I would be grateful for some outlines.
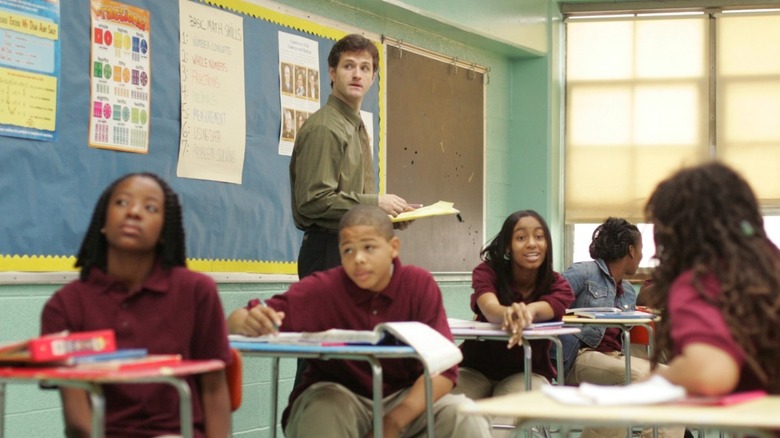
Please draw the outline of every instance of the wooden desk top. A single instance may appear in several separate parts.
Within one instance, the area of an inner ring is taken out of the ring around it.
[[[468,414],[515,417],[524,421],[533,420],[544,420],[549,422],[588,425],[637,425],[641,424],[707,426],[707,427],[765,429],[780,430],[780,396],[770,396],[730,406],[698,406],[678,404],[615,406],[582,406],[562,404],[538,391],[519,393],[476,401],[474,406],[463,411]]]

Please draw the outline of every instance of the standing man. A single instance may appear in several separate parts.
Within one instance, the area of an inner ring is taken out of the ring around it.
[[[352,207],[359,204],[377,205],[392,216],[412,209],[402,197],[390,194],[378,195],[375,191],[375,179],[371,145],[360,115],[362,100],[376,79],[379,57],[378,49],[371,41],[358,34],[350,34],[335,43],[328,57],[328,70],[332,90],[326,105],[311,115],[297,134],[290,163],[290,177],[292,197],[292,212],[296,227],[305,232],[298,258],[298,272],[299,278],[340,265],[337,231],[341,217]],[[399,228],[404,228],[409,223],[403,223]]]

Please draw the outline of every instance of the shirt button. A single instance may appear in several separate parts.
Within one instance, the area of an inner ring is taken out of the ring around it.
[[[129,306],[127,303],[123,303],[119,306],[123,309],[127,309]]]
[[[124,329],[128,328],[129,327],[129,323],[126,321],[124,321],[120,323],[120,327]]]
[[[372,313],[373,315],[377,315],[378,311],[377,310],[373,310]]]

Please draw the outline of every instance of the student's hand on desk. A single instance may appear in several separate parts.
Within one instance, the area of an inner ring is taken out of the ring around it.
[[[502,328],[507,330],[512,334],[507,344],[507,348],[511,348],[520,343],[523,329],[533,322],[533,316],[531,312],[528,308],[525,303],[512,303],[512,305],[506,307],[502,324]]]
[[[242,328],[245,335],[252,336],[257,336],[270,334],[278,332],[278,328],[282,325],[282,321],[285,316],[284,312],[278,312],[271,308],[260,304],[251,309],[247,314]]]

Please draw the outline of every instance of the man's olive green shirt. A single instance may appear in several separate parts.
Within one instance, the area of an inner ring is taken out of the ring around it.
[[[341,217],[352,207],[358,204],[378,205],[378,197],[375,188],[371,150],[365,135],[366,144],[361,144],[361,131],[362,121],[358,113],[343,101],[331,95],[326,105],[309,117],[297,134],[289,167],[292,199],[292,213],[297,228],[304,230],[316,227],[337,230]]]

